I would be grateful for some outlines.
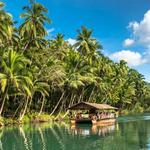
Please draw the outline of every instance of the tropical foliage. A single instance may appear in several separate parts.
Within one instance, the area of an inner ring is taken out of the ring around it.
[[[52,22],[45,14],[49,11],[41,4],[32,2],[29,6],[25,6],[21,15],[22,23],[17,29],[11,15],[4,10],[4,4],[0,1],[0,115],[5,117],[10,116],[16,117],[21,120],[26,113],[35,112],[39,112],[39,116],[42,112],[46,112],[51,115],[58,114],[63,111],[66,111],[69,106],[77,102],[84,101],[103,103],[107,103],[122,109],[132,110],[138,104],[140,107],[147,108],[150,104],[148,95],[150,94],[149,88],[145,82],[143,76],[135,70],[130,68],[123,60],[118,63],[115,63],[111,60],[102,54],[102,46],[97,39],[92,36],[93,31],[83,27],[79,30],[76,38],[76,42],[73,46],[67,42],[62,34],[57,34],[55,38],[47,39],[47,31],[44,24]]]

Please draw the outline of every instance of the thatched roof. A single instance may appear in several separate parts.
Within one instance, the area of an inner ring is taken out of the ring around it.
[[[88,110],[92,109],[99,110],[114,110],[118,109],[118,108],[110,106],[111,105],[103,104],[92,103],[86,102],[82,102],[75,104],[67,109],[74,110]]]

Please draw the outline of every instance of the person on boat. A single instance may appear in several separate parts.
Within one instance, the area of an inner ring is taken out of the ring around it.
[[[69,113],[69,118],[72,119],[73,117],[73,115],[71,111]]]
[[[98,119],[100,119],[100,113],[99,112],[96,114]]]
[[[81,113],[77,113],[76,118],[77,119],[81,119],[82,118]]]
[[[97,120],[97,116],[95,115],[93,115],[92,118],[92,120]]]

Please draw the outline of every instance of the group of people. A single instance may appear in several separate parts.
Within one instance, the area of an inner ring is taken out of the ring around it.
[[[78,119],[84,119],[88,118],[96,120],[94,119],[102,119],[115,118],[116,114],[115,116],[115,113],[109,112],[98,112],[96,113],[87,114],[77,113],[75,116],[75,118]]]
[[[98,119],[112,118],[115,118],[115,113],[103,112],[101,113],[97,113],[96,115]]]

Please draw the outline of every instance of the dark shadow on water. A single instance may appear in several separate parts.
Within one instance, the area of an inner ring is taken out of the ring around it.
[[[78,122],[78,124],[92,124],[92,121],[90,120],[86,120]]]

